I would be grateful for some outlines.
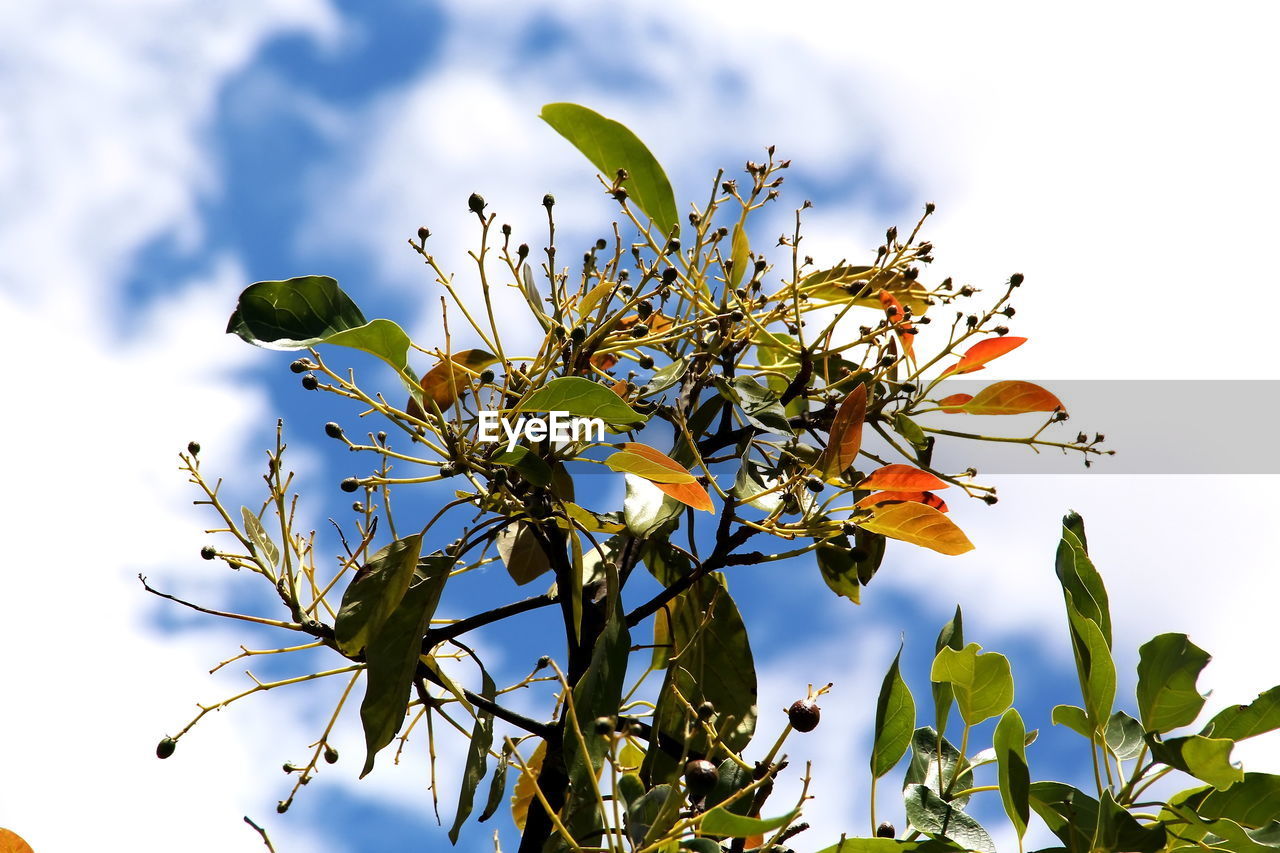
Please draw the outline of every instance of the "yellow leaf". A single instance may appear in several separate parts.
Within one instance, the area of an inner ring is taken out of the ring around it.
[[[528,772],[522,771],[514,786],[511,807],[513,820],[516,826],[520,831],[524,830],[529,807],[535,796],[537,774],[540,772],[546,752],[546,742],[541,740],[526,765]]]
[[[943,554],[954,556],[970,551],[974,547],[962,530],[940,511],[922,503],[904,502],[876,506],[869,519],[857,522],[859,526],[866,530],[933,550]]]

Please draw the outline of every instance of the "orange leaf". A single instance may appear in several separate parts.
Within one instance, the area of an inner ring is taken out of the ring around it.
[[[856,523],[865,530],[936,551],[943,554],[954,556],[970,551],[974,547],[962,530],[945,515],[930,506],[916,502],[882,504],[874,509],[870,518]]]
[[[625,380],[619,378],[611,387],[612,391],[625,401],[629,387],[629,383]]]
[[[670,483],[648,480],[655,486],[668,496],[695,509],[714,513],[714,506],[708,493],[698,482]],[[633,442],[625,442],[620,449],[633,453],[670,470],[674,473],[691,476],[688,470],[665,454],[649,446]]]
[[[931,492],[927,491],[882,491],[864,497],[855,504],[856,508],[864,509],[884,503],[905,501],[922,503],[932,507],[944,513],[948,511],[946,503],[940,498]]]
[[[617,356],[611,352],[594,354],[591,358],[591,363],[599,369],[607,371],[616,366],[619,360]],[[582,373],[588,373],[585,369]]]
[[[942,377],[973,372],[983,369],[983,365],[1011,351],[1026,342],[1027,338],[1006,336],[984,339],[968,349],[958,362],[943,372]]]
[[[1033,412],[1050,412],[1064,408],[1060,400],[1048,390],[1032,383],[1021,381],[1004,381],[988,386],[962,405],[959,410],[969,414],[994,415],[1019,414]]]
[[[902,305],[897,298],[887,290],[881,290],[878,295],[881,303],[885,309],[891,325],[899,330],[899,334],[905,354],[909,357],[913,357],[913,343],[914,335],[908,331],[912,329],[912,324],[905,320],[905,313]]]
[[[861,445],[863,424],[865,420],[867,400],[866,386],[859,382],[841,404],[833,419],[827,446],[820,464],[823,474],[827,477],[838,477],[853,464],[857,457]]]
[[[660,312],[653,312],[644,322],[650,330],[650,334],[662,334],[672,328],[676,321]],[[630,329],[641,321],[638,314],[632,314],[619,320],[617,327],[623,330]]]
[[[425,399],[433,400],[442,411],[448,408],[471,387],[472,377],[468,370],[474,372],[482,369],[497,362],[498,358],[485,350],[473,349],[454,353],[451,358],[452,363],[443,361],[434,367],[423,376],[420,383]]]
[[[890,464],[876,470],[858,484],[855,488],[869,490],[906,491],[921,491],[946,488],[950,485],[934,475],[906,464]]]
[[[960,413],[964,411],[963,406],[973,399],[973,395],[958,393],[947,396],[937,402],[944,412],[955,413]]]
[[[670,497],[692,508],[709,512],[714,514],[714,506],[708,493],[700,484],[696,482],[675,484],[654,482],[653,485]]]

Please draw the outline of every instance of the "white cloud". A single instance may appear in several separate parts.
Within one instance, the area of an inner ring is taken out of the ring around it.
[[[203,143],[221,83],[247,63],[266,40],[286,30],[324,36],[334,21],[319,0],[218,5],[154,1],[123,6],[113,3],[5,4],[0,11],[0,100],[0,313],[6,325],[0,345],[9,402],[0,432],[5,452],[6,573],[1,635],[6,649],[6,699],[0,711],[0,822],[45,851],[71,851],[122,843],[140,850],[197,849],[252,849],[258,839],[239,819],[271,805],[279,780],[259,774],[261,753],[296,708],[279,717],[218,715],[181,749],[188,755],[161,764],[152,754],[160,735],[189,716],[194,698],[211,699],[205,670],[235,645],[218,633],[174,636],[152,624],[158,609],[133,577],[140,571],[159,579],[207,566],[194,556],[205,520],[188,507],[192,497],[175,468],[175,454],[193,436],[202,440],[210,465],[232,473],[245,463],[245,439],[264,417],[264,394],[236,377],[250,352],[222,334],[217,322],[244,279],[233,257],[212,259],[203,277],[179,280],[146,307],[125,301],[125,284],[138,249],[162,236],[197,241],[196,200],[219,184]],[[305,830],[290,835],[289,849],[321,849]],[[127,314],[131,335],[118,332]]]

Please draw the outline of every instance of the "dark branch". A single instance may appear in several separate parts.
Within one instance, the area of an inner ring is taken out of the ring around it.
[[[460,620],[451,624],[429,629],[424,636],[422,648],[424,655],[440,643],[453,639],[475,629],[509,617],[556,603],[556,597],[549,594],[543,594],[507,604]]]

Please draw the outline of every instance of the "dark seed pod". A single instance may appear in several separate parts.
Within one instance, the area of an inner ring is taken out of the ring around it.
[[[715,708],[713,703],[709,701],[704,701],[697,707],[697,715],[700,720],[705,721],[710,719],[715,713]]]
[[[343,430],[341,426],[334,422],[329,422],[325,424],[324,430],[327,436],[334,439],[341,439],[343,436]]]
[[[345,492],[352,493],[360,489],[360,485],[359,480],[353,477],[344,478],[340,483],[340,489]]]
[[[543,206],[550,210],[555,204],[555,199],[553,195],[548,193],[543,196],[542,202]]]
[[[357,501],[352,503],[352,510],[357,513],[363,513],[367,510],[365,506],[361,501]]]
[[[1024,276],[1020,273],[1014,273],[1010,278],[1010,287],[1020,287],[1024,280]]]
[[[445,463],[440,467],[439,472],[442,477],[450,477],[456,475],[458,472],[458,467],[452,463]]]
[[[645,355],[641,356],[638,363],[641,368],[646,370],[654,368],[654,361],[652,357]]]
[[[200,555],[202,559],[209,561],[216,559],[216,549],[210,545],[205,545],[200,550]]]
[[[881,838],[896,838],[896,830],[893,824],[886,822],[881,822],[877,828],[876,833],[876,837]]]
[[[187,445],[188,452],[193,456],[197,456],[201,450],[201,446],[198,442],[192,441]]]
[[[823,491],[825,484],[820,478],[815,477],[811,477],[806,480],[806,487],[812,492],[817,493]]]
[[[581,326],[575,326],[570,333],[570,337],[575,344],[579,344],[583,343],[586,337],[586,329]]]
[[[669,286],[674,283],[678,275],[678,271],[673,267],[668,267],[663,270],[661,280],[663,284]]]
[[[820,721],[820,709],[816,702],[811,699],[802,699],[795,702],[787,711],[790,724],[797,731],[804,733],[814,730]]]
[[[715,785],[718,779],[718,772],[716,766],[711,762],[704,759],[695,759],[686,763],[684,770],[684,782],[692,800],[701,800],[708,794]]]
[[[420,226],[417,230],[417,235],[420,241],[424,243],[430,236],[430,231],[424,226]]]
[[[605,716],[597,718],[594,724],[596,734],[602,736],[612,734],[615,729],[615,721],[610,717]]]
[[[304,359],[297,359],[290,363],[290,368],[291,372],[298,374],[302,373],[309,369],[309,363]]]
[[[337,749],[330,745],[326,745],[324,752],[324,760],[329,764],[335,764],[339,759],[339,754]]]
[[[641,323],[634,326],[631,331],[631,336],[634,338],[639,339],[648,335],[649,329],[647,325]]]
[[[303,376],[301,381],[302,387],[306,390],[316,390],[318,387],[318,379],[314,374],[308,373]]]
[[[490,384],[494,382],[495,378],[495,373],[491,370],[484,370],[480,375],[480,382],[483,384]]]
[[[176,739],[165,736],[158,744],[156,750],[157,759],[166,759],[173,755],[176,748]]]
[[[287,813],[290,804],[286,801],[279,801],[276,808],[277,813],[282,814]]]
[[[536,669],[540,670],[549,666],[551,661],[549,656],[543,654],[538,660],[536,664]]]
[[[468,204],[470,211],[479,215],[483,214],[486,203],[483,197],[477,193],[472,192],[469,197]]]
[[[519,259],[523,261],[528,255],[530,250],[527,243],[522,243],[517,248],[517,255]]]

